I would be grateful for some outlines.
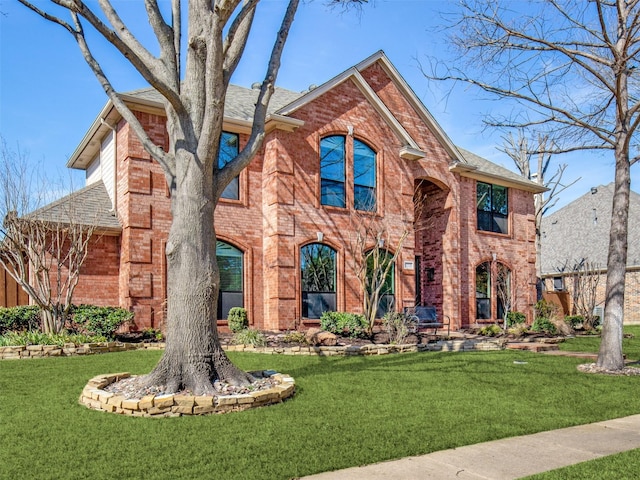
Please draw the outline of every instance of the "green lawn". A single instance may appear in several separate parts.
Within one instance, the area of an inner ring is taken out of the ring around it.
[[[640,413],[637,397],[638,377],[609,377],[580,374],[575,368],[582,360],[522,352],[423,353],[373,357],[303,357],[250,354],[230,354],[231,358],[244,369],[274,369],[294,376],[298,388],[294,398],[279,405],[227,415],[154,419],[126,417],[88,410],[76,402],[87,379],[102,373],[125,371],[141,374],[150,370],[161,353],[141,351],[80,357],[0,362],[0,478],[15,479],[132,478],[283,479],[508,437]]]
[[[636,479],[640,470],[640,449],[633,450],[576,465],[529,477],[530,480],[573,480],[596,479]],[[640,326],[628,326],[624,328],[625,334],[630,334],[635,337],[623,339],[623,350],[629,360],[636,361],[640,360]],[[570,351],[597,352],[600,344],[600,337],[580,337],[566,341],[560,345],[561,350]]]
[[[600,345],[600,336],[592,336],[590,337],[578,337],[567,340],[559,345],[561,350],[569,351],[592,352],[597,353]],[[640,361],[640,325],[624,326],[624,333],[633,336],[630,338],[623,338],[623,350],[629,360]]]

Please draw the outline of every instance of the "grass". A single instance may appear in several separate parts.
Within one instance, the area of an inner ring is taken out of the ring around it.
[[[640,471],[640,449],[637,449],[621,453],[536,475],[527,478],[531,480],[573,480],[596,479],[635,479]],[[629,360],[640,361],[640,325],[623,327],[625,334],[632,334],[634,338],[623,338],[623,350]],[[600,345],[600,337],[581,337],[568,340],[560,345],[560,349],[567,351],[597,352]]]
[[[272,369],[293,375],[298,387],[294,398],[279,405],[228,415],[158,419],[133,418],[92,411],[76,403],[86,381],[97,374],[122,371],[147,373],[159,359],[160,352],[138,351],[91,356],[0,362],[0,479],[92,478],[187,479],[195,478],[228,479],[283,479],[509,437],[640,413],[637,397],[638,377],[609,377],[580,374],[575,368],[582,360],[521,352],[420,353],[374,357],[302,357],[231,353],[232,360],[245,370]]]
[[[569,339],[559,345],[560,349],[566,351],[592,352],[597,353],[600,345],[600,336],[585,336]],[[634,336],[631,338],[623,338],[623,351],[626,355],[628,359],[636,361],[640,360],[640,325],[624,326],[624,333]]]

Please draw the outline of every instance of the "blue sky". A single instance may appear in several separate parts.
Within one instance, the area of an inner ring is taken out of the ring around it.
[[[438,11],[444,2],[424,0],[377,0],[371,5],[365,6],[360,14],[328,9],[321,0],[311,2],[303,0],[287,43],[277,84],[297,92],[324,82],[379,50],[383,50],[453,141],[460,146],[510,169],[514,169],[510,159],[495,148],[502,145],[501,132],[483,131],[482,116],[501,106],[498,102],[482,100],[475,90],[458,88],[448,95],[448,86],[429,82],[420,72],[419,61],[425,62],[430,55],[452,62],[456,59],[446,57],[442,34],[435,28],[443,22]],[[47,22],[12,0],[0,0],[0,133],[14,150],[19,146],[34,161],[42,161],[50,171],[64,171],[64,165],[105,103],[106,96],[82,58],[72,37],[60,27]],[[266,62],[285,6],[284,0],[264,0],[259,8],[249,46],[232,82],[246,87],[263,79]],[[613,153],[583,153],[555,157],[555,162],[569,163],[564,179],[583,178],[561,196],[559,207],[585,193],[593,186],[610,183],[613,179]],[[116,53],[100,43],[95,51],[117,89],[124,91],[145,87],[144,80],[126,66]],[[123,18],[134,18],[129,10],[143,2],[115,0],[115,6],[124,8]],[[146,36],[147,21],[140,21],[138,34]],[[638,165],[632,167],[632,177],[638,177]],[[639,182],[636,178],[631,187],[639,192]],[[77,175],[76,185],[82,182],[82,175]]]

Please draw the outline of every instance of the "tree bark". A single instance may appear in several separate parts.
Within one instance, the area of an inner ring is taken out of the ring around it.
[[[616,170],[607,267],[606,298],[603,328],[597,363],[599,367],[611,370],[618,370],[624,368],[624,360],[622,346],[627,253],[628,245],[628,217],[630,198],[630,163],[627,155],[624,150],[625,139],[621,139],[616,148]]]
[[[251,376],[234,366],[228,358],[220,345],[216,323],[217,300],[219,279],[215,248],[214,211],[216,202],[212,194],[212,176],[195,155],[191,155],[182,150],[179,154],[177,165],[187,165],[179,172],[177,184],[172,201],[173,221],[167,244],[167,303],[166,348],[162,358],[145,380],[148,385],[164,385],[167,392],[187,390],[197,395],[215,393],[214,382],[220,380],[236,385],[247,384],[254,380]]]

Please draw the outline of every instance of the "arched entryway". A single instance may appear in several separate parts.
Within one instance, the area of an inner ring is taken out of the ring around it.
[[[449,212],[445,207],[449,191],[433,182],[427,179],[416,180],[414,201],[415,209],[415,238],[416,296],[415,301],[416,305],[424,305],[435,306],[441,315],[444,298],[443,285],[445,274],[443,238],[446,231],[449,219]]]

